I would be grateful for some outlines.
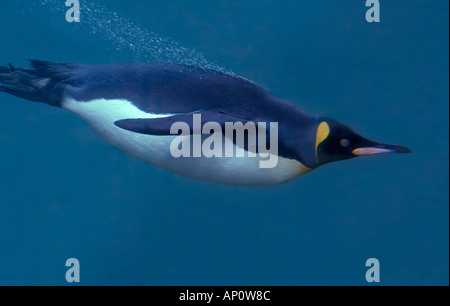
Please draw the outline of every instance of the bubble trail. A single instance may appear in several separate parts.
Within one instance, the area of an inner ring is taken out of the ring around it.
[[[218,71],[233,76],[237,76],[231,71],[207,60],[203,54],[194,50],[181,46],[179,43],[167,37],[162,36],[139,27],[129,20],[120,16],[115,12],[109,11],[105,6],[92,2],[80,2],[80,24],[88,28],[90,34],[97,36],[110,42],[118,51],[128,49],[132,51],[137,57],[142,58],[148,62],[167,62],[191,66]],[[34,5],[47,6],[50,11],[64,14],[68,8],[64,5],[64,1],[58,0],[41,0],[34,1]]]

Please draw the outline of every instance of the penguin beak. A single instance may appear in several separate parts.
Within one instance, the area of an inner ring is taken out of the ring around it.
[[[374,155],[381,154],[402,153],[411,153],[411,150],[403,146],[387,144],[380,144],[374,143],[377,145],[372,145],[367,147],[363,147],[355,149],[352,152],[353,155],[357,156],[361,156]]]

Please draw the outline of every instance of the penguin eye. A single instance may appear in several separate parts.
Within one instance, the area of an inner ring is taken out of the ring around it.
[[[342,147],[346,147],[350,145],[350,141],[347,139],[342,139],[341,138],[340,143]]]

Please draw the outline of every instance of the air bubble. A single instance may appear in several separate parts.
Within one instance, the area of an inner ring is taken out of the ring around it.
[[[188,65],[218,71],[232,76],[236,76],[233,72],[207,60],[205,56],[201,53],[182,46],[177,42],[169,38],[154,33],[139,27],[126,18],[121,17],[115,12],[109,11],[105,6],[92,2],[84,2],[82,9],[83,18],[81,22],[83,29],[87,29],[89,33],[112,43],[117,51],[129,49],[149,62],[167,62]],[[39,1],[35,0],[34,5],[47,5],[52,12],[63,12],[66,6],[61,6],[61,1],[57,0],[43,0]]]

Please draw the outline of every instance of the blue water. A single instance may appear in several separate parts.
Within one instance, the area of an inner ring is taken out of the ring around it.
[[[406,155],[368,157],[330,164],[290,183],[275,187],[244,188],[209,184],[174,175],[133,159],[107,146],[77,117],[66,111],[0,93],[0,285],[65,285],[66,259],[74,257],[80,261],[82,285],[365,285],[366,259],[379,258],[381,270],[381,285],[449,285],[449,116],[449,80],[448,1],[381,1],[381,23],[366,23],[364,1],[317,0],[251,1],[232,0],[202,1],[92,1],[121,17],[108,26],[129,25],[146,33],[154,33],[164,41],[146,41],[135,47],[128,46],[123,33],[115,36],[100,29],[108,20],[96,12],[83,22],[83,1],[80,24],[70,24],[65,21],[64,1],[57,1],[61,7],[35,5],[40,1],[0,1],[0,57],[2,64],[27,65],[28,58],[85,63],[104,63],[149,61],[167,58],[216,66],[251,79],[310,113],[331,117],[347,123],[369,138],[408,146],[414,153]],[[144,51],[157,44],[168,48],[150,56]]]

